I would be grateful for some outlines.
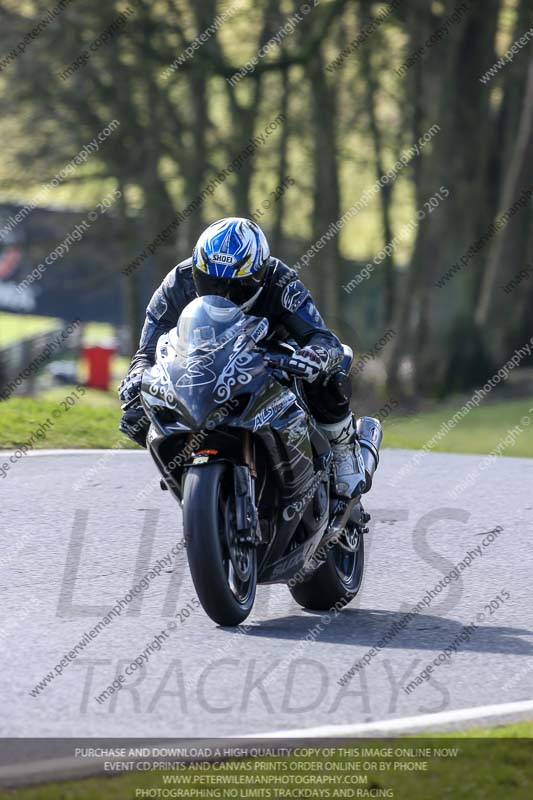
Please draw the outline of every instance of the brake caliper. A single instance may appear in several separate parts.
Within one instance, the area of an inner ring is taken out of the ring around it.
[[[258,523],[258,517],[255,502],[255,489],[254,482],[251,476],[249,467],[244,465],[234,467],[235,504],[237,537],[239,542],[251,546],[256,546],[261,543],[260,530]]]

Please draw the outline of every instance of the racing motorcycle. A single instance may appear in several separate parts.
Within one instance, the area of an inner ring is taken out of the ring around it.
[[[364,565],[363,535],[370,517],[362,508],[359,496],[345,503],[333,496],[332,454],[330,444],[308,412],[300,378],[289,365],[290,345],[265,342],[269,327],[267,319],[247,315],[229,300],[216,296],[197,297],[183,310],[176,327],[159,339],[155,365],[143,374],[141,401],[150,423],[146,444],[162,476],[161,487],[170,491],[182,506],[186,550],[193,583],[204,611],[219,625],[233,626],[245,621],[253,606],[257,584],[285,583],[300,606],[317,611],[350,602],[360,589]],[[382,435],[379,420],[364,416],[356,422],[368,489],[377,466]],[[351,351],[345,347],[344,370],[351,364]]]

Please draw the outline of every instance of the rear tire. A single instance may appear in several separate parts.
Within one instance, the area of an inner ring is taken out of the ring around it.
[[[189,469],[185,477],[183,491],[183,520],[187,554],[192,580],[202,607],[212,620],[221,626],[236,626],[248,617],[255,599],[257,580],[257,565],[255,548],[231,545],[234,540],[234,530],[231,523],[234,510],[233,479],[232,470],[228,464],[214,463]],[[237,569],[233,564],[237,557]]]
[[[344,606],[353,600],[359,591],[362,581],[364,569],[364,540],[363,535],[359,533],[357,549],[352,555],[336,544],[328,553],[325,563],[313,574],[311,578],[290,588],[290,592],[297,603],[310,610],[325,611],[332,609],[339,601]]]

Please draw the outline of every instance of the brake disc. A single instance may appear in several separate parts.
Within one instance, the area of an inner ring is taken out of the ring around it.
[[[242,581],[246,581],[251,577],[252,567],[251,548],[240,543],[237,539],[237,532],[235,528],[235,516],[229,504],[227,502],[225,512],[225,527],[229,556],[237,577]]]

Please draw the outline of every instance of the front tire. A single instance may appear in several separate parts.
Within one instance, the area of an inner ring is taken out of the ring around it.
[[[310,579],[290,587],[290,592],[297,603],[306,609],[318,611],[328,611],[340,603],[344,606],[353,600],[359,591],[362,581],[364,569],[364,539],[362,534],[358,532],[357,549],[351,554],[337,544],[330,550],[323,565],[319,567]]]
[[[231,468],[228,464],[214,463],[189,469],[185,477],[183,491],[183,520],[187,554],[192,580],[202,607],[212,620],[221,626],[235,626],[243,622],[249,615],[255,599],[257,580],[257,565],[255,548],[237,544],[235,538],[233,476]]]

